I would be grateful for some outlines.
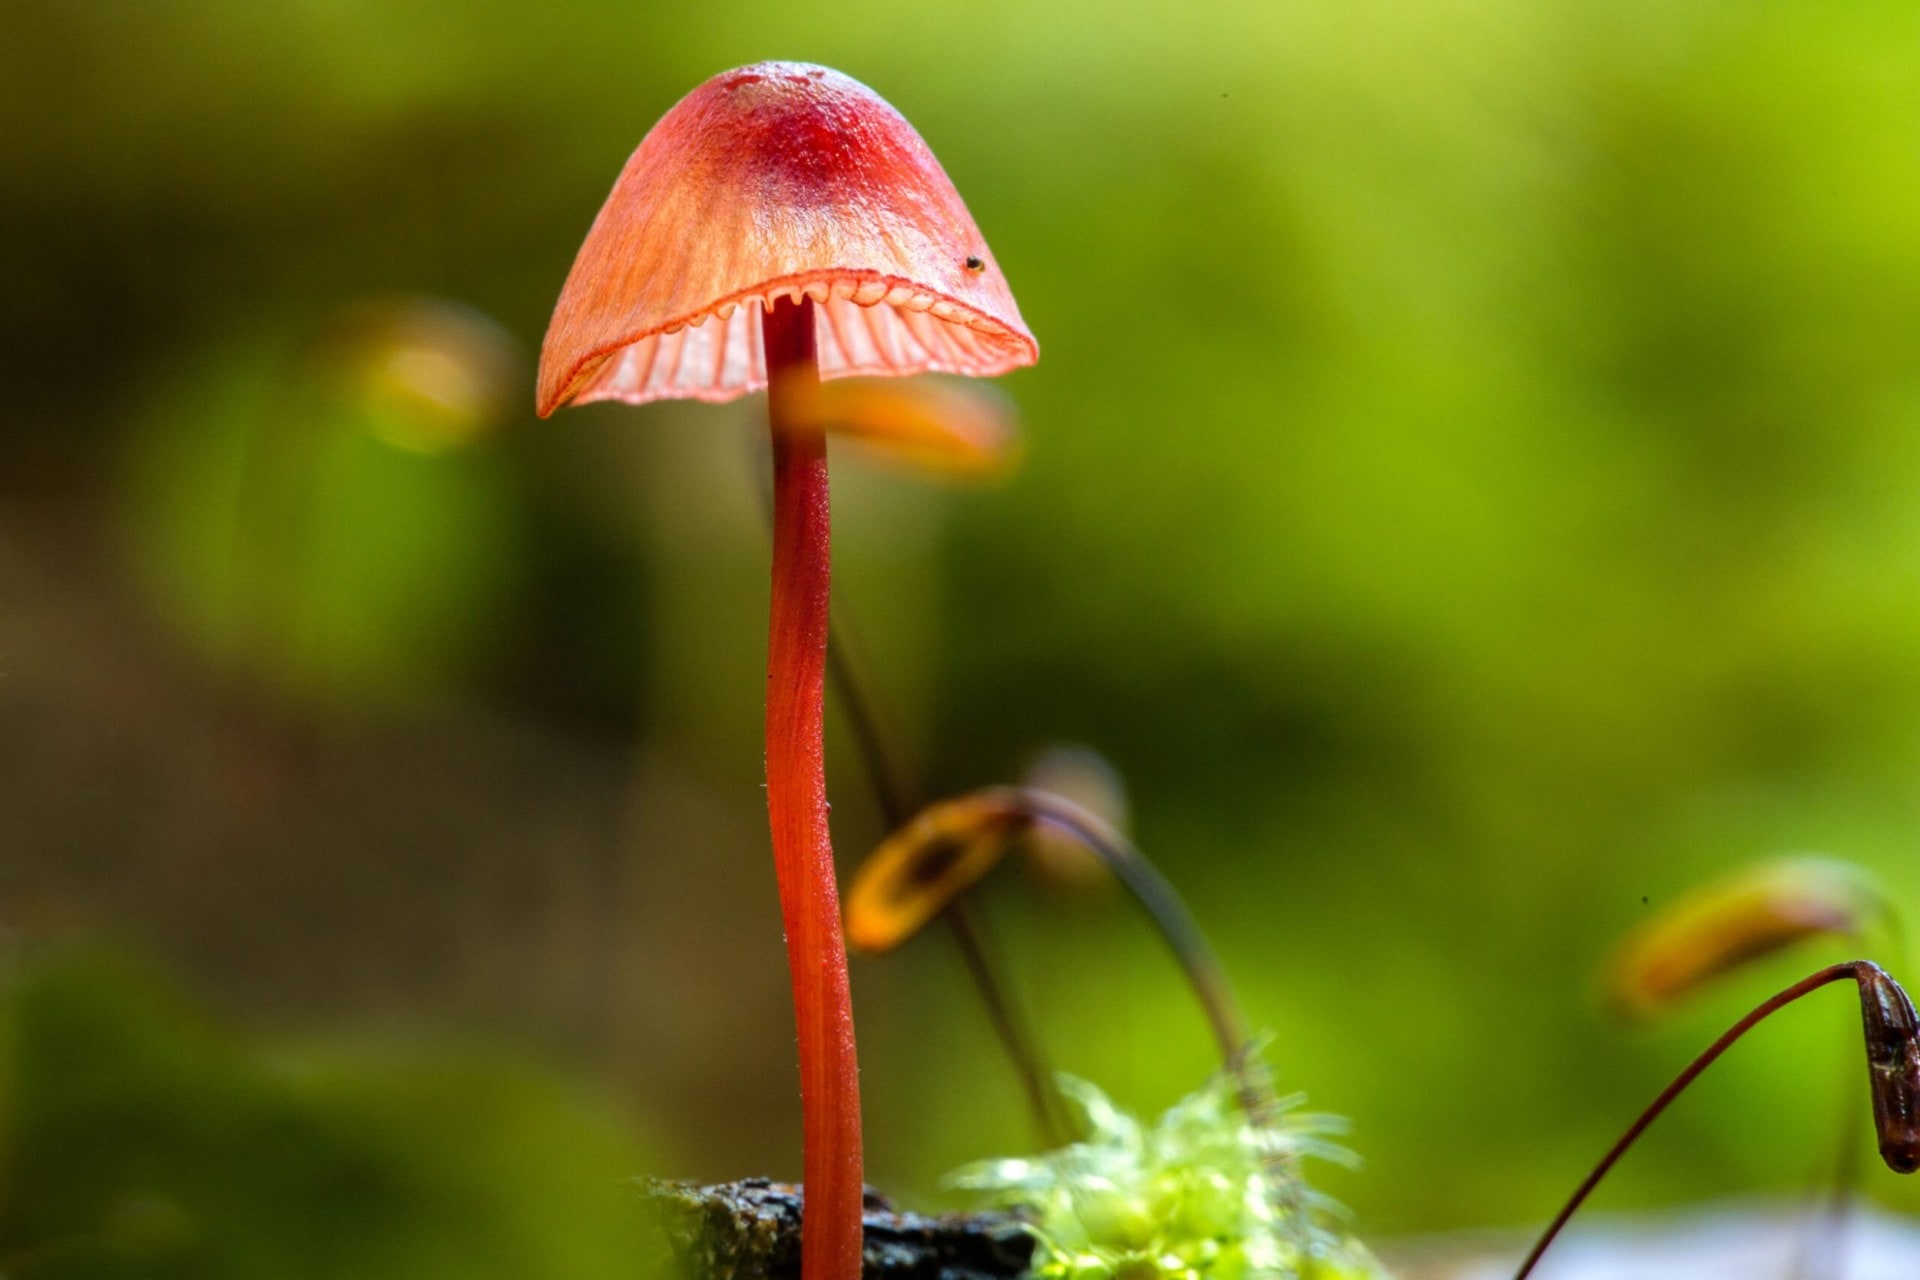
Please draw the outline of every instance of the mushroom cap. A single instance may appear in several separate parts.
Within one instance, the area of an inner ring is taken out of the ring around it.
[[[1039,352],[996,263],[958,194],[930,150],[902,116],[869,88],[838,72],[807,64],[770,62],[721,73],[690,92],[653,127],[630,158],[594,223],[565,283],[543,346],[536,407],[543,418],[564,404],[616,399],[638,404],[667,397],[727,401],[767,385],[759,317],[778,297],[814,299],[821,376],[900,375],[934,371],[990,377],[1034,362]]]

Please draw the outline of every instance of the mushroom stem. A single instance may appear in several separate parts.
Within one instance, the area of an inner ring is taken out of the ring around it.
[[[857,1280],[862,1266],[862,1147],[856,1055],[846,961],[828,820],[823,747],[823,685],[829,625],[830,537],[828,466],[824,433],[795,403],[817,387],[814,303],[776,300],[763,315],[774,477],[774,531],[766,719],[767,790],[773,851],[779,885],[798,1034],[804,1138],[803,1280]]]
[[[1048,1149],[1067,1145],[1077,1133],[1036,1037],[996,966],[984,931],[965,903],[956,898],[941,912],[983,1006],[985,1014],[1021,1085],[1039,1141]],[[909,785],[893,751],[865,679],[846,642],[847,626],[829,617],[826,678],[834,690],[886,830],[897,831],[913,818]],[[762,491],[769,523],[773,513],[772,489]]]

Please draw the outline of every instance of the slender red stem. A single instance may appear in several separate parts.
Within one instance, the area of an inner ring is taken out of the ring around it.
[[[767,789],[773,850],[779,884],[798,1033],[804,1135],[803,1280],[858,1280],[862,1262],[862,1150],[856,1053],[824,779],[823,686],[829,624],[830,538],[828,467],[824,434],[810,414],[795,411],[795,398],[810,395],[818,379],[813,302],[776,301],[763,319],[774,469],[774,533],[766,720]]]
[[[942,913],[993,1028],[1016,1073],[1026,1097],[1039,1142],[1050,1150],[1073,1141],[1076,1131],[1034,1035],[1000,975],[983,931],[963,900],[955,898]],[[859,666],[848,654],[844,627],[830,622],[827,653],[827,680],[840,694],[840,705],[887,831],[897,831],[912,819],[915,810],[909,801],[910,789],[890,747]],[[772,519],[772,490],[765,492],[768,520]]]

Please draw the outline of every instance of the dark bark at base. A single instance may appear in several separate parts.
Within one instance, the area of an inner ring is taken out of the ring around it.
[[[645,1179],[642,1187],[657,1224],[663,1263],[682,1280],[800,1280],[801,1188],[757,1178],[707,1187]],[[1015,1218],[1001,1214],[926,1216],[897,1212],[888,1200],[869,1189],[864,1204],[863,1280],[1017,1280],[1029,1267],[1035,1242]]]

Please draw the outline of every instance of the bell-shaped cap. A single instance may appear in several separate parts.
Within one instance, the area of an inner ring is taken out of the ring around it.
[[[565,404],[610,399],[639,403],[665,398],[732,399],[767,385],[760,321],[764,308],[780,297],[815,300],[817,354],[822,377],[940,372],[990,376],[1036,361],[1037,347],[980,233],[938,161],[902,116],[866,86],[827,68],[791,63],[763,63],[720,74],[692,91],[657,122],[628,161],[588,235],[563,289],[542,352],[537,400],[542,417]]]

